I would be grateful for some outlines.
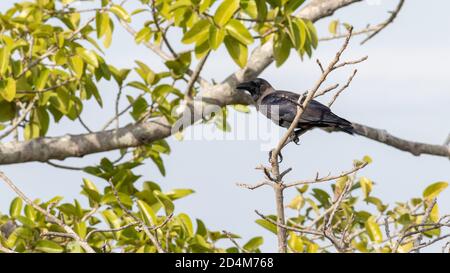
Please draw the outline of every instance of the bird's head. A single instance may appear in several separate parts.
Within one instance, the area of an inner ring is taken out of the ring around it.
[[[267,92],[273,90],[272,86],[265,80],[261,78],[256,78],[256,79],[238,84],[236,87],[236,89],[244,91],[248,91],[255,102],[263,95]]]

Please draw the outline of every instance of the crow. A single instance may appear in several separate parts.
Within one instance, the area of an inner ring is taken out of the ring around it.
[[[303,96],[299,103],[300,94],[287,91],[276,90],[265,80],[260,78],[238,84],[236,89],[249,92],[255,103],[256,109],[281,127],[289,128],[291,124],[294,120],[297,112],[297,107],[302,105],[306,96]],[[326,106],[315,100],[311,100],[305,109],[294,131],[294,138],[292,139],[297,145],[299,140],[298,137],[305,132],[314,128],[320,128],[329,131],[341,131],[352,135],[355,132],[351,122],[336,115]]]

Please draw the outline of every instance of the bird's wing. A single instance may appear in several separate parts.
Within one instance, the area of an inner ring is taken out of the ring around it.
[[[296,114],[298,103],[299,95],[291,92],[283,91],[276,91],[267,95],[261,100],[260,111],[273,121],[279,125],[285,127],[289,127],[290,123],[294,120]]]
[[[267,116],[276,122],[274,118],[277,114],[276,108],[272,107],[267,107],[267,105],[271,106],[276,105],[279,110],[279,120],[278,124],[285,126],[281,123],[291,123],[295,118],[297,111],[297,106],[300,106],[304,99],[303,97],[299,105],[298,102],[300,96],[299,94],[287,91],[276,91],[269,94],[262,99],[261,104],[266,106],[268,111],[272,116],[265,115]],[[304,111],[298,125],[307,125],[324,127],[331,126],[344,122],[348,123],[348,121],[344,120],[333,114],[328,107],[315,100],[311,100]]]

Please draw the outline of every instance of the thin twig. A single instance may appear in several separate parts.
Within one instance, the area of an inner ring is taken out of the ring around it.
[[[358,70],[356,69],[355,69],[345,85],[337,91],[331,100],[328,104],[328,107],[331,107],[341,93],[347,88],[348,88],[353,79],[356,74]]]
[[[303,229],[285,225],[285,224],[278,223],[278,222],[271,219],[265,216],[261,213],[259,211],[255,210],[255,213],[261,217],[263,219],[277,226],[279,226],[287,230],[293,231],[301,233],[316,235],[318,235],[322,236],[323,234],[324,233],[315,230],[307,229]]]
[[[53,86],[39,90],[17,90],[16,93],[21,94],[31,94],[44,93],[46,92],[55,90],[61,87],[66,85],[71,82],[75,81],[77,79],[70,79],[61,83],[54,86]]]
[[[395,20],[398,14],[402,8],[405,1],[406,0],[400,0],[395,10],[391,12],[391,16],[383,23],[382,22],[381,27],[371,34],[360,43],[363,44],[367,42],[367,41],[371,39],[378,34],[385,28]]]
[[[341,173],[343,174],[331,176],[330,175],[320,178],[317,177],[313,179],[307,180],[301,180],[294,182],[286,184],[285,185],[286,188],[291,187],[297,186],[299,185],[312,184],[324,182],[338,179],[354,173],[360,170],[368,165],[369,164],[365,162],[361,164],[348,171]]]
[[[252,190],[253,190],[265,185],[271,186],[271,183],[267,181],[263,181],[263,182],[258,183],[254,185],[247,184],[241,183],[236,183],[236,185],[240,187],[245,188]]]
[[[145,95],[144,93],[136,97],[136,99],[121,111],[119,112],[113,117],[105,123],[106,124],[102,126],[101,131],[103,131],[107,129],[113,122],[119,119],[119,117],[126,113],[129,109],[131,109],[138,100],[139,99]]]
[[[194,93],[193,91],[193,87],[199,76],[203,68],[206,61],[209,56],[211,51],[208,51],[206,54],[200,61],[197,65],[194,71],[189,80],[186,91],[187,99],[192,101]]]
[[[115,232],[117,232],[123,230],[132,226],[138,225],[140,223],[136,222],[132,222],[130,223],[125,225],[121,227],[110,229],[98,229],[90,231],[86,236],[86,240],[88,240],[93,234],[98,233]]]

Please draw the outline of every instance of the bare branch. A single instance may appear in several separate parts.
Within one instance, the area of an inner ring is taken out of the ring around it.
[[[368,138],[385,144],[391,146],[400,150],[408,152],[416,156],[423,154],[433,155],[438,156],[446,157],[450,157],[450,147],[443,145],[437,145],[429,144],[402,139],[390,134],[386,130],[378,129],[356,123],[352,123],[356,133],[357,134]]]
[[[385,28],[395,20],[397,16],[404,4],[405,0],[400,0],[395,10],[391,12],[391,16],[383,23],[381,24],[382,26],[374,32],[361,42],[361,44],[363,44],[367,42],[367,41],[371,39],[378,34]]]
[[[355,69],[352,74],[349,78],[346,84],[336,92],[331,101],[329,102],[328,107],[331,107],[338,97],[345,89],[349,87],[350,84],[357,72],[357,69]]]
[[[365,162],[364,163],[359,165],[355,167],[351,170],[341,173],[343,174],[331,176],[330,175],[320,178],[317,177],[313,179],[307,180],[302,180],[291,183],[285,184],[285,188],[291,187],[308,184],[313,184],[318,183],[325,182],[338,179],[354,173],[367,166],[369,164]]]
[[[252,190],[253,190],[265,185],[272,186],[270,182],[266,181],[262,181],[264,182],[261,182],[257,184],[253,185],[241,183],[236,183],[236,185],[240,187],[245,188]]]

